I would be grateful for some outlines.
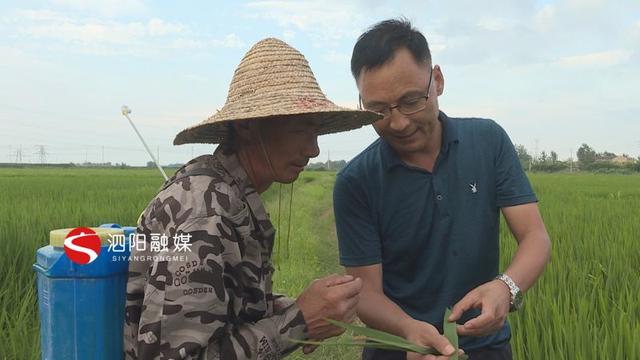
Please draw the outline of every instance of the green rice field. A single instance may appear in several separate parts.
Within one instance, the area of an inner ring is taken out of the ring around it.
[[[509,316],[513,330],[512,344],[515,359],[640,359],[640,181],[640,175],[530,174],[530,179],[539,197],[541,210],[552,240],[552,260],[540,281],[525,297],[525,309]],[[40,350],[35,275],[31,268],[38,248],[47,244],[49,231],[58,228],[97,225],[110,222],[132,225],[163,182],[155,169],[109,169],[1,168],[0,175],[0,278],[4,284],[0,288],[0,359],[38,359]],[[279,243],[276,247],[277,269],[274,288],[295,297],[315,278],[342,271],[338,264],[331,196],[335,172],[304,172],[294,186],[293,210],[289,227],[289,186],[282,186],[282,196],[279,202],[280,187],[275,185],[264,195],[274,223],[280,227]],[[308,357],[297,352],[290,358],[319,359],[359,359],[357,349],[339,349],[326,346]],[[515,249],[515,243],[504,223],[501,234],[503,267]],[[289,246],[284,241],[290,228]]]

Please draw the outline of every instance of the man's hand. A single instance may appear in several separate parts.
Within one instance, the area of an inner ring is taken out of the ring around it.
[[[296,302],[304,317],[307,326],[309,338],[313,340],[321,340],[342,334],[345,330],[342,328],[332,325],[325,320],[327,318],[349,323],[355,319],[360,290],[362,287],[362,280],[349,275],[331,275],[321,279],[314,280],[297,299]],[[302,348],[305,354],[309,353],[315,350],[316,346],[311,346],[307,345]]]
[[[412,319],[407,321],[407,324],[403,324],[404,337],[408,340],[418,345],[427,346],[434,348],[439,352],[445,355],[440,356],[430,355],[423,355],[412,352],[407,352],[407,360],[434,360],[447,359],[454,353],[455,349],[445,337],[439,333],[435,327],[428,323]]]
[[[449,321],[457,321],[462,315],[466,311],[472,308],[477,308],[481,309],[481,314],[477,317],[469,320],[463,325],[458,325],[457,329],[458,335],[469,336],[483,336],[494,333],[500,330],[504,324],[507,315],[509,311],[511,298],[508,286],[500,280],[493,280],[482,285],[474,289],[459,301],[453,308]]]

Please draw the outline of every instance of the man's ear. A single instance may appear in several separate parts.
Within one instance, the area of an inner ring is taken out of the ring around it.
[[[435,74],[433,74],[436,85],[436,92],[437,96],[439,96],[443,94],[444,90],[444,76],[442,72],[442,70],[439,65],[435,65],[433,69],[434,73]]]

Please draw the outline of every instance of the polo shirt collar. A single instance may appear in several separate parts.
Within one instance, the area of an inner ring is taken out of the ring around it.
[[[439,120],[441,121],[443,130],[443,139],[441,147],[441,152],[448,152],[449,148],[452,143],[459,143],[459,136],[457,127],[454,121],[448,118],[448,117],[444,112],[440,111],[439,114]]]
[[[444,112],[440,111],[438,118],[442,125],[442,139],[443,139],[440,152],[445,154],[448,153],[451,144],[459,142],[459,137],[458,130],[455,123],[450,119],[448,117]],[[381,158],[387,170],[390,170],[396,166],[401,165],[401,166],[405,165],[396,153],[394,149],[382,138],[380,138],[381,146]]]

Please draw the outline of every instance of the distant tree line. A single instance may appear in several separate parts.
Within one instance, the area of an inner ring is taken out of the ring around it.
[[[583,143],[576,153],[576,159],[571,158],[564,160],[559,160],[557,153],[553,150],[549,152],[543,150],[540,154],[531,155],[523,145],[515,145],[516,150],[520,163],[525,170],[532,171],[552,172],[565,171],[585,171],[601,173],[623,173],[640,172],[640,157],[634,158],[626,154],[618,155],[609,151],[598,152],[587,144]]]
[[[329,160],[325,162],[321,162],[311,163],[306,166],[306,170],[317,171],[338,171],[345,167],[348,162],[344,160],[333,161]]]
[[[587,144],[582,144],[575,153],[576,159],[573,154],[569,159],[560,160],[556,151],[552,150],[550,151],[544,150],[537,154],[531,154],[524,145],[520,145],[516,144],[515,146],[518,158],[522,166],[526,171],[545,172],[572,172],[583,171],[601,173],[625,173],[640,172],[640,157],[634,158],[626,154],[618,155],[608,151],[598,152]],[[328,160],[329,161],[311,163],[307,165],[306,169],[312,171],[338,171],[347,165],[347,161],[343,160],[334,161]]]
[[[522,167],[527,171],[554,172],[567,172],[584,171],[602,173],[625,173],[640,172],[640,157],[634,158],[626,154],[618,155],[608,151],[598,152],[588,145],[583,143],[576,152],[576,160],[572,157],[561,161],[554,150],[548,151],[544,150],[538,154],[531,154],[524,145],[515,145],[516,152]],[[94,167],[117,168],[128,168],[133,167],[125,163],[96,163],[87,162],[83,163],[49,164],[28,164],[0,163],[0,167],[26,167],[35,166],[58,167]],[[318,162],[307,164],[306,169],[312,171],[339,171],[347,165],[347,161],[343,160],[333,161],[329,160],[324,162]],[[163,165],[163,168],[179,168],[182,163]],[[155,168],[155,164],[150,161],[146,163],[146,168]]]

